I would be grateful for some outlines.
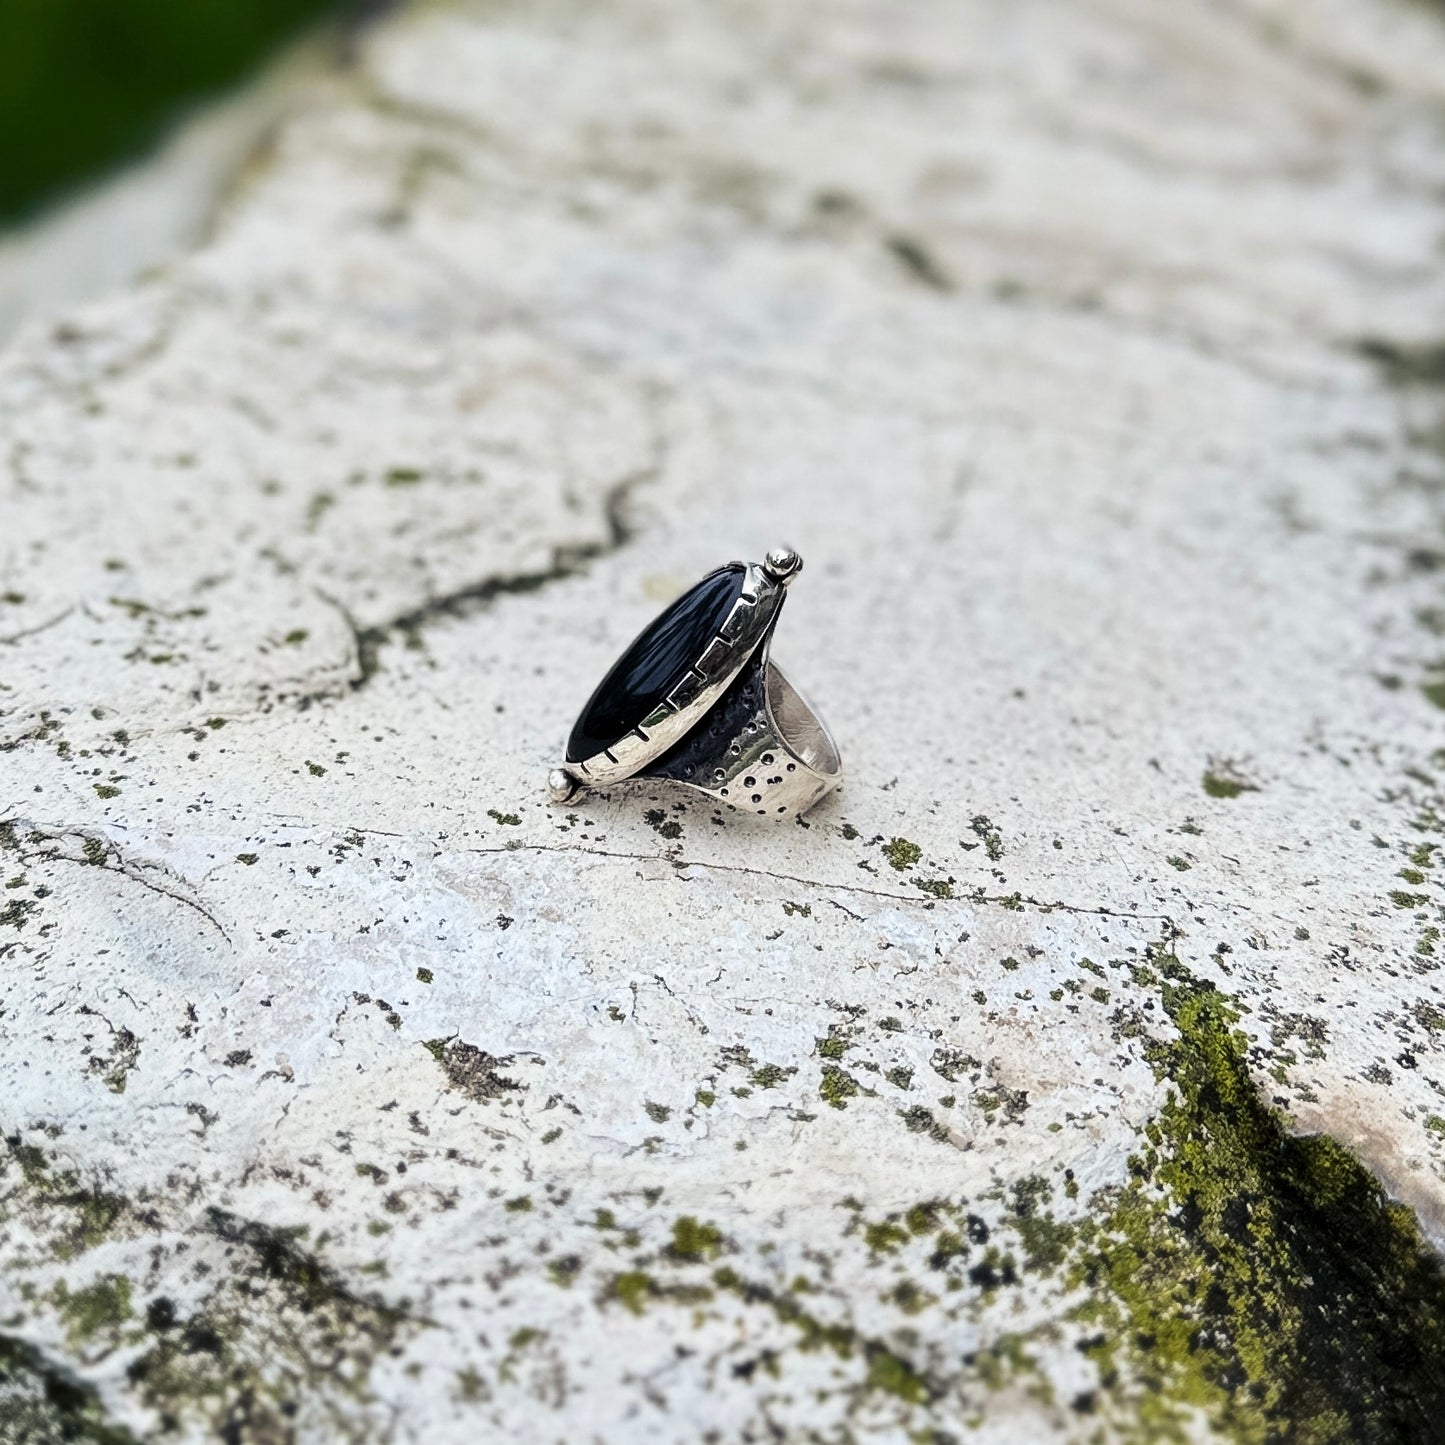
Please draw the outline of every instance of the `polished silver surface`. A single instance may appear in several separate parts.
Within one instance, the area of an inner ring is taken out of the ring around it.
[[[778,547],[769,551],[763,564],[763,569],[774,579],[785,583],[798,573],[802,568],[803,563],[800,554],[788,547]]]
[[[747,564],[742,591],[733,609],[682,680],[640,725],[611,747],[584,760],[552,769],[547,778],[548,797],[556,805],[572,801],[581,791],[638,777],[680,783],[734,809],[775,817],[795,816],[807,810],[842,780],[841,759],[828,729],[769,658],[770,641],[788,587],[802,569],[802,558],[789,547],[771,549],[762,564]]]

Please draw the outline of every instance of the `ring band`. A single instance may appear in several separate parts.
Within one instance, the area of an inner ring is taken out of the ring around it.
[[[772,550],[762,564],[731,563],[703,578],[642,632],[603,679],[574,725],[564,764],[548,775],[548,791],[553,803],[568,803],[580,791],[632,778],[671,780],[734,808],[776,818],[804,813],[842,780],[840,755],[827,727],[769,657],[772,636],[789,585],[801,569],[802,559],[789,548]]]

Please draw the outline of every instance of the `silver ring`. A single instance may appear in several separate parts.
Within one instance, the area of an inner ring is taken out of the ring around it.
[[[672,780],[738,810],[776,818],[799,816],[842,781],[841,756],[826,726],[768,656],[772,637],[789,585],[802,568],[802,558],[790,548],[776,548],[759,564],[730,563],[706,576],[651,623],[613,665],[582,710],[569,738],[564,764],[551,770],[546,784],[551,802],[565,805],[581,791],[635,778]]]

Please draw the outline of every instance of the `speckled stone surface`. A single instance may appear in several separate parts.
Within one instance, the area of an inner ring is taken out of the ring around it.
[[[1294,1419],[1323,1439],[1406,1438],[1441,1407],[1439,1282],[1429,1249],[1445,1237],[1445,993],[1442,989],[1445,379],[1445,21],[1429,6],[1329,3],[648,4],[427,5],[386,22],[347,83],[323,89],[248,170],[205,247],[136,290],[15,338],[0,363],[0,1438],[273,1442],[1260,1439]],[[650,616],[710,567],[787,540],[809,559],[775,649],[838,735],[849,780],[802,824],[767,829],[646,785],[555,812],[541,791],[585,692]],[[1322,1324],[1309,1280],[1352,1303]]]

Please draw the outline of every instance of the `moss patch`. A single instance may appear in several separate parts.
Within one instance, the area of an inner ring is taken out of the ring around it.
[[[1202,788],[1209,797],[1220,799],[1233,799],[1245,792],[1259,791],[1258,785],[1245,778],[1233,764],[1226,761],[1213,763],[1202,775]]]
[[[130,1431],[107,1421],[95,1391],[52,1363],[30,1344],[0,1333],[0,1438],[43,1445],[53,1442],[81,1442],[85,1445],[139,1445]]]
[[[1263,1103],[1246,1068],[1246,1042],[1232,1001],[1167,956],[1160,958],[1164,1007],[1179,1033],[1175,1041],[1151,1046],[1151,1063],[1175,1086],[1126,1187],[1102,1195],[1071,1269],[1073,1281],[1093,1291],[1076,1316],[1100,1328],[1087,1345],[1133,1439],[1189,1439],[1189,1413],[1200,1409],[1226,1437],[1247,1442],[1430,1440],[1445,1411],[1445,1273],[1425,1245],[1413,1212],[1386,1199],[1379,1184],[1345,1148],[1325,1136],[1293,1136],[1281,1115]]]
[[[374,1357],[390,1347],[407,1318],[402,1312],[355,1292],[319,1258],[302,1247],[301,1232],[277,1229],[213,1208],[207,1212],[207,1230],[230,1247],[228,1275],[193,1315],[182,1320],[169,1300],[152,1300],[145,1317],[156,1341],[128,1367],[128,1378],[144,1403],[159,1412],[165,1431],[176,1430],[183,1419],[208,1418],[218,1438],[262,1441],[295,1439],[295,1420],[303,1404],[321,1394],[362,1392]]]
[[[763,1283],[746,1279],[734,1269],[725,1267],[715,1272],[712,1279],[719,1289],[733,1294],[749,1305],[767,1307],[779,1321],[797,1331],[797,1347],[806,1352],[827,1349],[845,1360],[861,1355],[867,1363],[866,1386],[892,1395],[910,1404],[924,1404],[940,1392],[926,1374],[880,1339],[867,1337],[849,1325],[827,1322],[810,1313],[792,1291],[778,1291]]]
[[[818,1091],[821,1098],[834,1108],[842,1110],[847,1107],[847,1100],[859,1095],[860,1087],[856,1079],[841,1068],[833,1064],[828,1064],[823,1067]]]
[[[722,1251],[724,1241],[721,1233],[715,1226],[684,1215],[674,1222],[672,1239],[666,1250],[669,1257],[678,1262],[687,1263],[713,1259]]]
[[[53,1297],[58,1309],[67,1321],[67,1329],[72,1346],[80,1345],[102,1331],[115,1329],[131,1317],[131,1282],[121,1275],[103,1275],[82,1289],[71,1291],[63,1282],[57,1286]]]
[[[909,840],[896,836],[884,846],[883,851],[891,867],[898,871],[905,871],[915,866],[922,858],[922,851],[919,845]]]

